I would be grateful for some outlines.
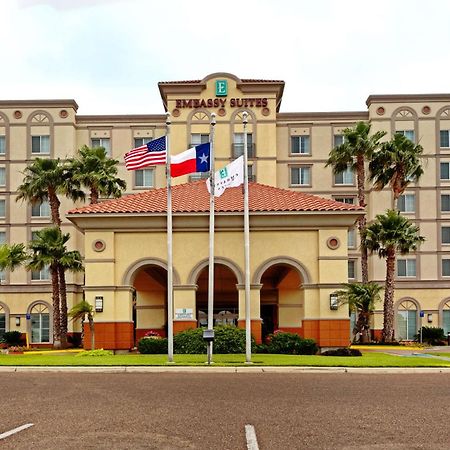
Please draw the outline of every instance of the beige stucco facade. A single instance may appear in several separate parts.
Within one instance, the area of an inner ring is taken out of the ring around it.
[[[8,243],[31,240],[32,232],[48,225],[49,216],[33,216],[31,206],[15,201],[24,168],[35,156],[69,158],[83,145],[107,145],[113,157],[120,160],[119,173],[127,182],[127,194],[165,186],[164,168],[160,166],[147,169],[144,182],[133,172],[126,172],[122,156],[140,140],[158,137],[165,134],[165,110],[171,113],[170,151],[177,154],[189,147],[192,142],[208,134],[211,112],[216,113],[217,122],[215,134],[216,167],[222,167],[242,151],[239,134],[242,130],[242,111],[248,111],[252,146],[249,162],[253,178],[260,183],[350,202],[357,198],[354,177],[337,181],[325,161],[343,129],[360,120],[370,120],[374,131],[385,130],[387,140],[397,131],[404,132],[424,148],[424,176],[407,188],[408,206],[403,213],[418,225],[426,241],[418,251],[402,260],[396,283],[396,301],[400,310],[416,311],[414,328],[419,324],[448,327],[446,320],[450,313],[450,245],[446,227],[450,227],[450,208],[443,206],[450,196],[450,177],[446,174],[450,161],[450,149],[444,137],[450,131],[450,94],[369,96],[366,111],[348,112],[281,112],[284,81],[244,80],[230,74],[220,73],[189,82],[164,82],[159,84],[163,106],[158,114],[82,116],[78,114],[75,100],[38,100],[28,101],[0,100],[0,171],[4,169],[4,182],[0,189],[0,201],[4,200],[4,217],[0,217],[0,236]],[[102,254],[91,253],[90,244],[85,241],[91,231],[80,232],[65,218],[62,230],[71,232],[70,247],[86,253],[86,295],[94,295],[96,286],[116,286],[113,291],[103,294],[117,303],[119,297],[127,300],[117,305],[116,316],[130,318],[130,294],[120,277],[133,262],[126,257],[126,263],[112,254],[120,249],[125,236],[115,230],[103,231],[106,248]],[[50,304],[51,288],[48,280],[33,280],[31,274],[20,269],[10,274],[4,274],[0,304],[6,318],[6,329],[25,331],[27,327],[26,315],[31,305],[41,301]],[[343,279],[360,280],[358,238],[349,240],[348,253],[341,255],[342,260],[319,259],[320,249],[303,252],[300,260],[320,283],[334,283]],[[370,221],[393,204],[390,191],[375,192],[367,184],[367,216]],[[161,323],[163,314],[156,299],[160,294],[143,294],[141,324]],[[279,310],[279,319],[293,327],[310,306],[310,317],[319,317],[323,300],[309,304],[305,299],[303,312],[289,313],[287,308]],[[191,305],[196,294],[186,287],[189,267],[177,262],[182,287],[175,291],[175,300],[180,305]],[[70,305],[82,298],[83,275],[68,275]],[[142,249],[130,252],[135,259],[154,257],[164,259],[164,239],[155,233],[152,254],[141,255]],[[253,271],[269,250],[263,233],[255,240],[252,256]],[[385,276],[384,262],[373,256],[370,260],[370,279],[383,283]],[[219,97],[215,93],[216,80],[227,80],[227,96]],[[227,237],[225,233],[218,242],[217,250],[226,259]],[[381,304],[374,321],[375,330],[382,328]],[[60,209],[64,213],[75,206],[63,198]],[[46,137],[37,153],[33,137]],[[198,261],[206,258],[207,246],[200,246]],[[185,176],[173,180],[174,184],[186,183],[191,177]],[[306,143],[302,150],[295,146],[300,142]],[[173,256],[190,260],[188,254]],[[412,314],[408,320],[407,331],[411,328]],[[419,310],[425,311],[424,319],[419,318]],[[242,255],[235,254],[239,267]],[[329,295],[325,290],[316,297]],[[21,317],[20,325],[16,325],[16,317]],[[93,267],[98,267],[98,273],[93,275]],[[346,271],[347,257],[349,262],[348,276]],[[192,239],[201,239],[195,232]],[[138,277],[137,284],[146,282]],[[313,263],[307,258],[317,258]]]

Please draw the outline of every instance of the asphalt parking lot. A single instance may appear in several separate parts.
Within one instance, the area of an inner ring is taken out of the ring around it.
[[[0,440],[0,448],[6,449],[247,449],[245,425],[253,425],[260,449],[450,449],[450,374],[369,374],[295,374],[151,373],[146,374],[28,373],[1,373],[2,397],[2,411],[0,422],[0,434],[31,422],[33,426]]]

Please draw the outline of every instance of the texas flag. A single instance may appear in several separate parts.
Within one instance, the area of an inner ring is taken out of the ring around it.
[[[210,170],[210,143],[206,143],[191,148],[177,155],[170,156],[171,163],[170,166],[171,177],[176,177],[195,172],[206,172]]]

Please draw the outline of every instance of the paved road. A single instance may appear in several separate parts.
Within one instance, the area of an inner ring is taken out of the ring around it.
[[[373,450],[396,449],[450,449],[450,374],[371,375],[349,374],[226,374],[190,373],[132,374],[0,373],[2,409],[0,416],[0,434],[26,423],[34,423],[33,427],[0,441],[2,449],[185,449],[246,449],[244,426],[248,424],[254,425],[260,449],[364,449]]]

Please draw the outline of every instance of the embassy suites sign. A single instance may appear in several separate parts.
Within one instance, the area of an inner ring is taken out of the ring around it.
[[[186,108],[223,108],[226,106],[228,101],[230,108],[251,107],[267,107],[268,103],[268,98],[229,98],[231,99],[223,98],[209,98],[207,99],[176,99],[175,101],[177,109]]]

